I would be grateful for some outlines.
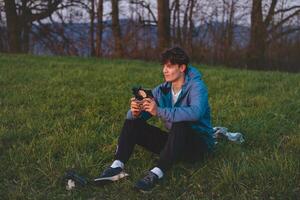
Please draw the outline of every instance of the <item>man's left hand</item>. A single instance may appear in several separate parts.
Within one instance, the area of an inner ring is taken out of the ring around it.
[[[143,110],[144,110],[148,112],[153,116],[156,116],[157,114],[157,105],[154,99],[149,98],[145,98],[144,100],[143,98]]]

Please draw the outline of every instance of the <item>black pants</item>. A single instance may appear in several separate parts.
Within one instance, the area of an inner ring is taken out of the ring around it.
[[[116,152],[115,159],[126,163],[130,157],[133,151],[135,144],[141,145],[148,150],[154,153],[159,154],[159,159],[157,165],[160,169],[164,172],[171,167],[173,163],[179,160],[187,160],[193,162],[203,158],[204,154],[208,151],[207,145],[203,139],[201,138],[199,133],[195,133],[188,125],[188,122],[181,122],[173,123],[171,129],[169,133],[162,130],[154,126],[150,125],[145,121],[140,119],[135,119],[133,120],[126,120],[123,126],[118,142],[118,147]]]

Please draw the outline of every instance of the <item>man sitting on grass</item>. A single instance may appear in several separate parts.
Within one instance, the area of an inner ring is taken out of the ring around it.
[[[130,109],[120,134],[114,162],[98,177],[94,179],[95,182],[114,181],[124,177],[124,165],[129,159],[136,143],[146,149],[159,155],[158,163],[149,171],[145,177],[140,180],[135,184],[135,188],[141,191],[149,191],[155,186],[157,182],[163,178],[168,169],[178,160],[195,161],[200,160],[206,154],[211,151],[214,145],[213,131],[210,118],[210,109],[208,101],[208,93],[205,84],[201,78],[201,73],[195,68],[189,65],[189,58],[185,52],[180,47],[175,47],[167,50],[161,54],[161,59],[163,66],[163,73],[165,82],[158,86],[152,91],[154,98],[146,98],[140,101],[134,98],[131,99]],[[157,127],[148,124],[147,121],[151,116],[158,117],[163,120],[168,132],[162,130]]]

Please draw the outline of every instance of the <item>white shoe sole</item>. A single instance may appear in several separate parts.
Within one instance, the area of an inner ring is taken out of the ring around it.
[[[126,174],[128,173],[122,172],[116,175],[111,177],[107,177],[99,178],[94,179],[94,182],[109,181],[116,181],[130,175]]]

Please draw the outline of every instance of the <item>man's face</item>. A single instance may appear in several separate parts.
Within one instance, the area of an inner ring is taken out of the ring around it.
[[[168,63],[167,61],[163,66],[163,72],[164,78],[166,82],[173,82],[177,80],[181,77],[184,76],[184,71],[186,67],[187,66],[183,65],[179,66],[179,64],[171,64],[169,60]]]

